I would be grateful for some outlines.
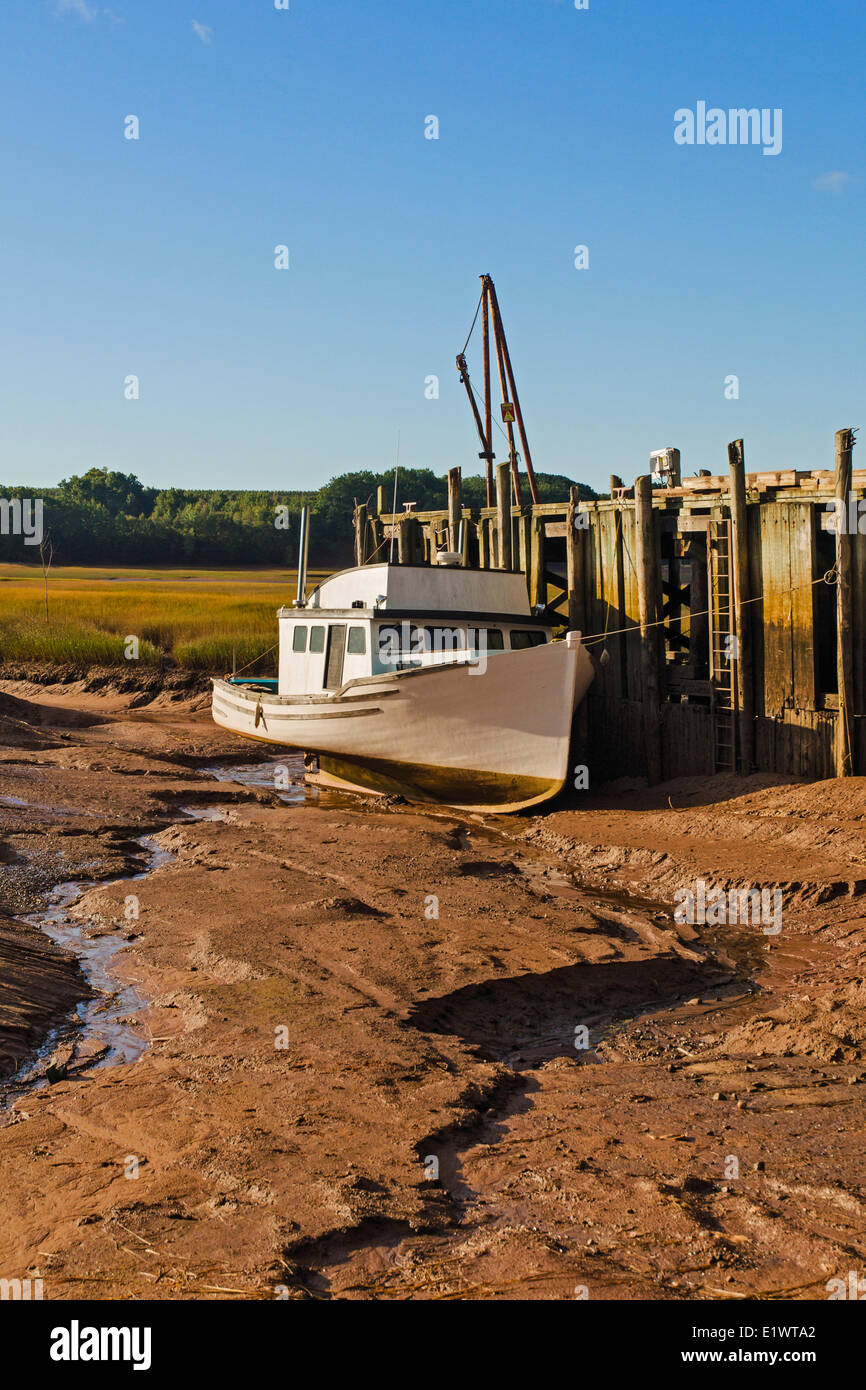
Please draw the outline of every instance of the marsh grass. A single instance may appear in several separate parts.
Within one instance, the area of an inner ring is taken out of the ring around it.
[[[276,610],[295,596],[294,576],[290,572],[136,571],[58,568],[51,571],[48,583],[48,619],[46,623],[42,574],[28,566],[0,566],[0,661],[130,666],[124,654],[127,637],[138,637],[140,662],[150,666],[170,657],[182,668],[219,675],[232,667],[233,654],[240,669],[277,642]],[[276,650],[250,668],[260,674],[276,668]],[[325,576],[325,572],[310,573],[309,589]]]

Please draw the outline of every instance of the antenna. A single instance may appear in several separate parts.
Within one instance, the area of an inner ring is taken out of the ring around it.
[[[398,429],[397,433],[394,487],[392,511],[392,518],[396,517],[397,489],[397,482],[399,466],[400,444],[400,432]],[[389,554],[389,564],[393,563],[393,551],[396,532],[396,522],[392,520],[392,527],[391,540]]]
[[[297,580],[297,596],[293,603],[293,607],[300,608],[305,606],[307,570],[308,566],[309,530],[310,507],[306,504],[301,508],[300,523],[298,567]]]

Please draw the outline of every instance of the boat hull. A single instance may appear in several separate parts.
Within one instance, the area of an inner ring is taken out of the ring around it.
[[[444,665],[352,680],[333,694],[281,697],[215,680],[212,713],[217,724],[243,736],[316,754],[321,783],[358,791],[405,795],[408,799],[472,810],[514,811],[554,797],[566,781],[573,713],[592,680],[594,667],[576,632],[564,641],[489,657],[484,666]]]

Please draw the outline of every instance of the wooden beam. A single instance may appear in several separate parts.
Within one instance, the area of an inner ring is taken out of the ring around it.
[[[512,565],[511,527],[511,482],[510,478],[511,466],[507,461],[496,465],[497,529],[497,568],[501,570],[510,570]]]
[[[641,666],[647,774],[650,785],[662,779],[662,756],[660,694],[660,628],[653,626],[659,616],[660,572],[653,521],[651,475],[643,475],[635,480],[636,569],[637,573],[641,650]]]
[[[494,506],[493,467],[494,455],[492,437],[492,406],[489,325],[490,310],[488,288],[485,277],[482,277],[482,314],[485,420],[484,426],[486,455],[485,460],[486,499],[488,508]]]
[[[380,563],[387,558],[384,546],[384,532],[382,524],[378,516],[370,516],[368,520],[369,542],[368,559]]]
[[[413,564],[415,557],[415,545],[417,521],[415,516],[410,513],[401,518],[397,524],[397,541],[398,563],[403,564]]]
[[[354,519],[355,545],[355,564],[360,567],[364,565],[367,557],[366,551],[367,541],[367,508],[365,504],[360,504],[355,508]]]
[[[737,640],[736,665],[739,747],[742,772],[751,773],[754,765],[754,712],[752,615],[747,506],[743,439],[738,439],[728,444],[728,455],[730,478],[730,504],[732,524],[732,555],[735,631]]]
[[[849,498],[852,488],[852,460],[854,433],[852,429],[842,429],[835,434],[835,492],[838,527],[836,534],[837,602],[836,606],[837,628],[837,668],[839,705],[835,745],[835,768],[837,777],[853,776],[854,745],[853,632],[852,540],[848,527]]]
[[[566,552],[568,607],[568,629],[585,632],[586,624],[585,571],[586,561],[586,543],[589,533],[588,528],[580,528],[575,525],[579,512],[579,489],[573,486],[570,491],[570,499],[566,527]]]
[[[498,349],[504,359],[510,393],[509,398],[514,407],[517,424],[523,450],[523,457],[533,503],[537,503],[539,499],[537,486],[514,375],[495,288],[491,280],[488,280],[488,291],[491,303]],[[515,459],[514,468],[516,495],[515,499],[519,506],[522,500],[520,495],[518,474]],[[513,450],[513,434],[509,434]]]
[[[518,547],[517,554],[517,566],[527,577],[527,591],[529,586],[529,575],[531,551],[532,508],[522,507],[516,519],[516,527]],[[512,518],[512,535],[514,532],[514,518]]]
[[[491,519],[487,517],[480,517],[478,523],[479,565],[480,569],[490,569],[494,568],[491,544]]]
[[[457,467],[448,471],[448,506],[449,528],[449,549],[453,552],[457,552],[459,547],[459,528],[461,516],[461,469]]]
[[[527,569],[527,579],[530,603],[533,608],[540,605],[547,607],[547,588],[544,570],[544,538],[543,521],[532,513],[530,519],[529,542],[529,561]]]

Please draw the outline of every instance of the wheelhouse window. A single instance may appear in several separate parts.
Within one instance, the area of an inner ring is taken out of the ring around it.
[[[510,636],[511,650],[522,650],[544,644],[546,639],[545,635],[542,631],[534,630],[512,630]]]
[[[306,651],[307,647],[307,628],[303,625],[295,625],[293,635],[292,650],[296,653],[302,653]]]
[[[380,663],[387,665],[395,664],[399,661],[401,648],[400,641],[400,630],[398,626],[388,625],[381,625],[378,630],[378,651]]]
[[[498,629],[469,628],[469,642],[470,648],[476,655],[482,652],[504,651],[503,631]]]
[[[347,645],[347,654],[359,655],[366,653],[366,636],[364,627],[355,626],[349,627]]]
[[[421,664],[419,659],[424,655],[465,651],[467,643],[466,629],[458,627],[431,625],[419,626],[403,622],[379,626],[378,643],[379,659],[383,664],[403,667]]]
[[[325,630],[324,626],[317,625],[310,628],[310,636],[309,649],[310,653],[324,653]]]
[[[440,626],[424,626],[423,631],[423,650],[427,652],[443,652],[465,650],[466,644],[465,632],[459,628]]]

